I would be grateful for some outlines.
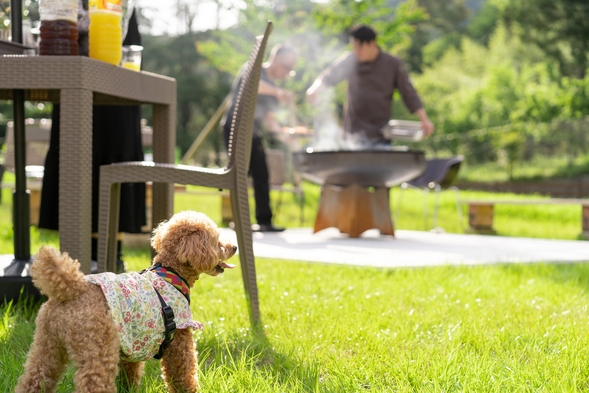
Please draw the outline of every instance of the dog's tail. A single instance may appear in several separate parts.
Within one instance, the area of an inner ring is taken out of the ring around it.
[[[53,247],[43,246],[35,256],[35,260],[31,268],[31,274],[34,284],[41,292],[49,297],[62,302],[74,299],[87,289],[87,282],[84,278],[84,274],[79,269],[80,263],[76,260],[72,260],[67,253],[60,254],[60,252]]]

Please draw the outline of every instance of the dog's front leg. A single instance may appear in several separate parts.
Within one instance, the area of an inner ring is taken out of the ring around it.
[[[164,377],[170,392],[182,392],[191,393],[199,391],[197,357],[191,328],[176,330],[174,339],[170,344],[162,358],[161,364]]]

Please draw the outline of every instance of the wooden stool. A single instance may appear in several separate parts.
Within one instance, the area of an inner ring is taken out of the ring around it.
[[[368,229],[376,228],[383,234],[394,236],[394,229],[391,217],[389,198],[389,188],[381,187],[371,189],[354,184],[343,187],[328,185],[324,185],[322,189],[319,208],[314,227],[314,233],[329,227],[336,227],[343,233],[347,233],[350,237],[355,238]]]

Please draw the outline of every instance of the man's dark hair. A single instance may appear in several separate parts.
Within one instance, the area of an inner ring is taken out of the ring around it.
[[[351,29],[350,33],[351,37],[358,40],[362,43],[370,42],[376,39],[377,34],[374,29],[366,25],[357,25]]]

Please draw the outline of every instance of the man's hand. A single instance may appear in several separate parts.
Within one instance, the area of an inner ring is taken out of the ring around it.
[[[282,104],[288,104],[294,101],[294,97],[293,93],[282,88],[278,87],[263,80],[260,80],[258,90],[258,94],[274,96]]]
[[[281,127],[280,125],[275,118],[274,113],[269,111],[264,120],[263,125],[264,127],[269,133],[276,134],[282,133]]]
[[[319,79],[318,79],[314,81],[314,83],[307,89],[306,94],[307,98],[307,102],[311,104],[314,104],[317,98],[321,92],[324,88],[324,86],[321,80]]]
[[[317,98],[317,94],[315,93],[309,93],[309,91],[308,90],[306,94],[307,98],[307,102],[310,104],[314,104]]]
[[[434,125],[429,119],[425,119],[427,120],[421,122],[422,129],[424,133],[424,137],[426,138],[430,136],[434,131]]]
[[[276,97],[280,103],[284,104],[288,104],[293,102],[294,98],[294,94],[291,92],[281,88],[277,88]]]
[[[418,116],[421,122],[421,126],[424,133],[424,137],[426,138],[430,136],[434,131],[434,126],[432,122],[430,121],[424,108],[420,108],[415,112]]]

